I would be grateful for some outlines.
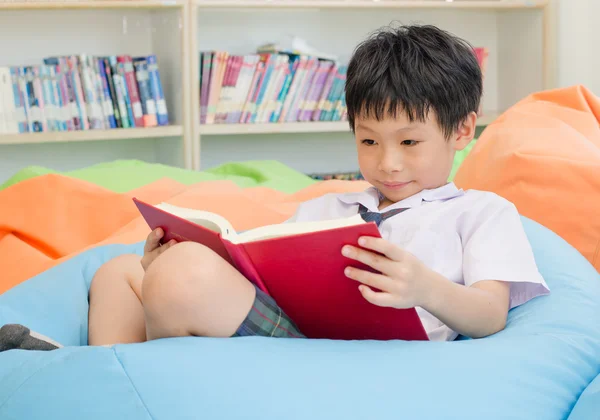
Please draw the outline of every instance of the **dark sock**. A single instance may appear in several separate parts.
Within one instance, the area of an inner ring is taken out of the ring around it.
[[[54,350],[61,347],[61,345],[46,337],[32,331],[28,328],[19,324],[7,324],[0,328],[0,352],[13,349],[34,350]]]

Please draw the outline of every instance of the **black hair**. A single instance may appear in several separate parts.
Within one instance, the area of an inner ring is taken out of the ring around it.
[[[395,118],[398,112],[404,113],[411,120],[424,122],[432,109],[436,113],[438,125],[447,138],[455,131],[470,113],[478,111],[482,93],[482,73],[472,46],[464,40],[434,26],[428,25],[412,25],[393,28],[388,26],[377,31],[357,46],[348,65],[345,90],[349,127],[354,131],[356,117],[382,119],[387,116]]]

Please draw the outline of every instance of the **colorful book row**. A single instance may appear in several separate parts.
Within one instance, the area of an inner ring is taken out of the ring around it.
[[[256,54],[240,55],[232,55],[223,51],[200,52],[200,123],[205,124],[230,124],[271,123],[321,121],[341,121],[347,119],[344,89],[347,67],[326,59],[294,54],[262,51]]]
[[[50,132],[160,126],[168,125],[169,119],[156,56],[133,57],[128,55],[103,57],[94,57],[83,54],[70,56],[45,58],[42,65],[26,66],[0,67],[0,133]]]

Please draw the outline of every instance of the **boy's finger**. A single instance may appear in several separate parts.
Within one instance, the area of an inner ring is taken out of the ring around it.
[[[370,237],[365,236],[358,239],[359,245],[367,249],[369,249],[384,255],[388,257],[389,259],[400,262],[404,257],[405,253],[406,252],[399,247],[382,238]]]
[[[154,230],[148,235],[144,248],[144,252],[151,252],[155,250],[159,245],[160,241],[164,234],[164,232],[159,228],[158,228]]]

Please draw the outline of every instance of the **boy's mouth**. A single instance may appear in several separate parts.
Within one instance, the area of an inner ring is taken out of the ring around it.
[[[412,182],[413,181],[408,181],[410,182],[382,182],[382,183],[386,188],[391,189],[399,189],[403,188]]]

